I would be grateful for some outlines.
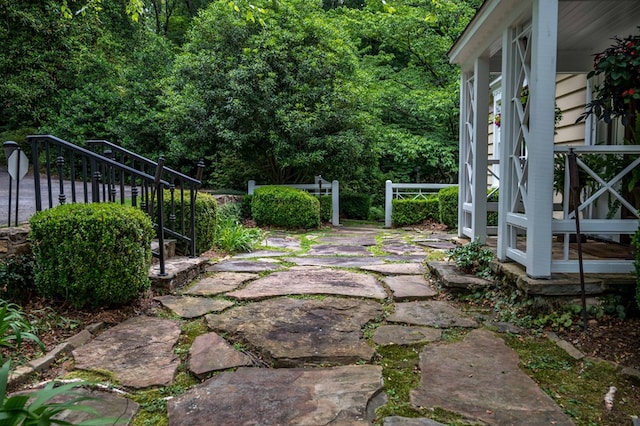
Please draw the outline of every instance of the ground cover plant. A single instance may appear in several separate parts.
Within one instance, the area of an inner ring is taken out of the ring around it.
[[[242,225],[242,218],[241,205],[234,203],[228,203],[218,207],[214,241],[215,249],[231,253],[252,251],[255,246],[260,243],[263,237],[263,232],[258,228],[247,228]]]

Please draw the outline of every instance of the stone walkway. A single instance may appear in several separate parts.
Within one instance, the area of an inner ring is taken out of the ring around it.
[[[483,327],[481,316],[464,313],[446,302],[434,300],[439,292],[425,278],[424,260],[430,251],[447,249],[451,236],[360,227],[347,227],[315,232],[310,250],[302,250],[299,239],[284,234],[267,238],[262,249],[209,265],[206,273],[187,287],[157,298],[174,316],[133,318],[104,332],[73,351],[76,369],[108,370],[124,388],[139,389],[172,384],[180,363],[174,351],[184,321],[202,318],[209,331],[197,337],[189,350],[188,369],[203,382],[166,403],[170,425],[369,425],[440,425],[432,419],[376,418],[375,409],[386,403],[383,369],[376,361],[376,346],[420,344],[419,385],[411,391],[411,405],[428,411],[437,407],[456,413],[476,424],[513,425],[573,425],[563,411],[518,368],[518,355],[505,345],[500,335]],[[133,417],[132,400],[122,400],[109,408],[111,415]],[[442,332],[452,328],[468,331],[463,340],[443,342]]]

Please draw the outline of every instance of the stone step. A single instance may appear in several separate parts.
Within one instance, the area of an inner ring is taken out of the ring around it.
[[[172,239],[164,239],[164,247],[166,259],[176,256],[176,240]],[[151,248],[152,252],[157,253],[159,249],[159,241],[156,239],[151,242]],[[160,260],[154,256],[152,258],[152,264],[157,264]]]
[[[199,275],[204,272],[206,267],[209,263],[209,259],[202,257],[190,257],[177,256],[166,259],[165,263],[165,274],[160,276],[160,268],[159,264],[153,264],[150,269],[149,274],[152,288],[160,292],[169,292],[185,286]]]

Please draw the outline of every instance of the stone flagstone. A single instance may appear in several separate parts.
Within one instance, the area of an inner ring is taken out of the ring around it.
[[[352,363],[363,360],[368,361],[372,358],[374,350],[364,339],[361,328],[368,322],[383,315],[382,304],[369,300],[359,300],[331,297],[320,299],[296,299],[285,297],[280,297],[233,308],[220,314],[210,314],[205,317],[209,328],[218,332],[227,332],[245,342],[262,353],[267,359],[271,358],[276,367],[297,367],[326,364],[335,365]]]
[[[130,318],[130,319],[103,332],[87,344],[73,351],[75,362],[75,368],[83,370],[94,369],[112,371],[123,386],[138,388],[169,385],[173,380],[180,362],[172,350],[177,341],[180,334],[180,323],[172,320],[143,316]]]
[[[401,345],[406,345],[424,343],[428,343],[433,341],[440,340],[442,333],[440,329],[425,327],[420,327],[396,325],[382,325],[375,330],[373,337],[373,341],[379,345],[388,345],[392,344]]]
[[[289,271],[276,272],[252,282],[242,289],[227,293],[227,296],[243,300],[252,299],[261,299],[274,296],[297,294],[329,294],[380,299],[386,298],[387,294],[375,277],[365,274],[341,270],[327,269],[316,267],[292,267]]]
[[[219,312],[235,304],[232,301],[213,299],[206,297],[200,297],[178,296],[167,295],[153,298],[182,318],[196,318],[212,312]]]
[[[421,263],[392,263],[386,264],[381,263],[377,264],[364,266],[359,269],[376,272],[386,275],[416,275],[425,274],[426,270]]]
[[[389,255],[379,258],[379,263],[385,262],[402,263],[418,263],[422,264],[426,259],[426,253],[421,255]]]
[[[423,275],[401,275],[397,276],[383,277],[383,282],[392,290],[395,301],[406,300],[421,300],[431,298],[438,294],[437,290],[430,285]]]
[[[338,235],[336,236],[324,236],[318,239],[319,241],[326,244],[337,245],[349,245],[372,246],[376,246],[376,240],[375,236],[369,236],[347,235]]]
[[[424,249],[415,245],[404,242],[396,241],[391,240],[383,243],[382,250],[389,253],[397,254],[401,255],[408,254],[423,254],[425,253]]]
[[[245,282],[259,278],[258,274],[251,273],[231,272],[221,272],[208,277],[204,277],[183,293],[183,294],[201,296],[210,296],[232,291],[236,289]]]
[[[372,256],[372,253],[368,251],[366,247],[354,245],[339,245],[319,244],[317,245],[312,245],[309,251],[304,255],[309,256]]]
[[[439,301],[423,301],[419,302],[413,302],[397,303],[395,312],[386,319],[390,322],[418,325],[422,325],[441,328],[454,327],[465,327],[470,328],[477,327],[478,323],[473,319],[467,316],[461,311],[457,309],[445,302]]]
[[[231,260],[223,261],[207,267],[207,272],[253,272],[255,273],[273,271],[283,268],[276,259],[248,260],[241,260]]]
[[[447,426],[443,424],[428,418],[408,418],[397,416],[392,416],[384,418],[383,426]]]
[[[256,251],[243,253],[240,253],[233,256],[232,259],[242,259],[259,258],[280,257],[285,255],[289,255],[292,253],[288,251],[261,250]]]
[[[183,425],[198,426],[225,425],[370,425],[373,420],[375,407],[370,407],[370,401],[382,390],[382,371],[380,366],[364,365],[317,369],[274,369],[240,368],[235,372],[222,373],[183,394],[167,402],[169,425]]]
[[[120,424],[130,424],[139,410],[139,404],[130,399],[110,392],[86,389],[81,387],[73,388],[74,396],[61,394],[51,399],[51,402],[57,403],[61,403],[75,397],[84,397],[88,398],[80,403],[85,406],[90,407],[98,413],[98,417],[116,417],[124,422]],[[56,415],[55,419],[59,421],[65,421],[73,425],[80,424],[96,418],[97,416],[90,412],[77,410],[66,410],[61,413]]]
[[[196,337],[189,351],[189,369],[197,376],[201,376],[207,373],[242,366],[250,366],[252,363],[250,357],[236,350],[221,337],[217,334],[212,332]]]
[[[380,260],[373,257],[348,257],[292,257],[284,258],[284,261],[296,264],[299,266],[324,266],[344,268],[359,268],[366,265],[379,264]]]
[[[300,240],[295,238],[289,237],[268,237],[263,240],[262,245],[265,246],[286,249],[293,249],[295,250],[300,249]]]
[[[493,333],[485,330],[474,330],[468,334],[462,342],[426,346],[420,354],[421,381],[419,387],[411,391],[410,396],[413,406],[431,409],[438,407],[493,425],[513,425],[534,426],[545,425],[568,426],[574,424],[554,401],[537,386],[535,382],[518,368],[519,356]]]

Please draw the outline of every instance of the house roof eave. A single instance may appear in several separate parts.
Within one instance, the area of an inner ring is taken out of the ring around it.
[[[512,23],[517,16],[522,14],[524,10],[531,10],[531,1],[523,0],[485,0],[463,32],[456,41],[448,52],[450,63],[454,64],[463,65],[471,62],[476,58],[490,50],[492,45],[501,38],[501,35],[505,28]]]

